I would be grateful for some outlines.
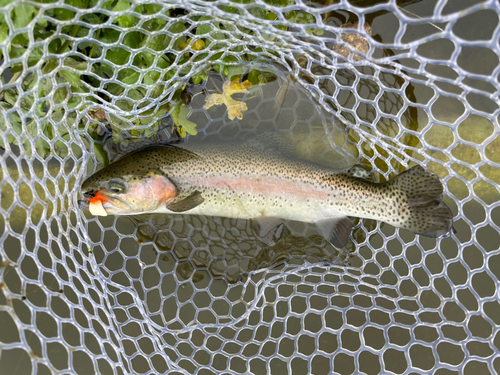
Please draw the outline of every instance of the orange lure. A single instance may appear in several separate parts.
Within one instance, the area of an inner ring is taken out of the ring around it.
[[[87,198],[90,202],[90,203],[94,204],[100,202],[108,202],[108,199],[104,196],[101,193],[105,190],[99,190],[95,195],[95,196],[91,198]]]

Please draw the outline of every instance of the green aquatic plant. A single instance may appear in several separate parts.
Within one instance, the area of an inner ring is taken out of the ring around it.
[[[5,11],[0,14],[0,42],[8,40],[7,54],[0,56],[3,60],[2,88],[0,92],[0,130],[7,132],[6,142],[22,146],[29,155],[34,151],[43,158],[53,152],[65,155],[68,151],[67,143],[75,131],[94,140],[94,150],[101,164],[108,164],[101,142],[105,133],[98,130],[105,124],[116,142],[127,136],[150,137],[158,131],[162,118],[170,115],[181,136],[197,133],[196,125],[187,119],[189,112],[186,101],[187,84],[202,84],[207,80],[209,70],[214,68],[229,81],[243,78],[253,85],[262,84],[262,74],[256,69],[248,71],[242,65],[256,60],[263,49],[250,46],[245,54],[241,45],[236,46],[230,42],[236,35],[254,35],[255,31],[206,15],[194,15],[178,7],[149,4],[136,5],[126,0],[107,1],[99,8],[97,0],[65,0],[62,6],[46,6],[47,0],[16,5],[13,0],[2,0],[0,5]],[[315,25],[315,17],[306,12],[293,10],[284,13],[287,20],[294,23]],[[276,20],[277,14],[259,5],[247,8],[257,19]],[[295,4],[295,0],[267,0],[268,4],[281,7]],[[225,5],[227,16],[242,10]],[[105,113],[99,118],[93,115],[100,107]],[[321,30],[310,28],[308,33],[319,34]],[[234,3],[252,4],[252,1],[239,0]],[[277,29],[286,30],[288,26],[276,25]]]

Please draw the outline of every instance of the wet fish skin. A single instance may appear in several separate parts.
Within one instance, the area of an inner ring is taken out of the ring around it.
[[[285,157],[276,152],[264,152],[246,144],[201,144],[177,146],[152,146],[126,156],[88,178],[82,185],[82,192],[98,192],[110,200],[103,205],[109,214],[126,215],[149,212],[196,214],[251,219],[267,217],[316,223],[344,220],[348,216],[374,219],[430,237],[438,237],[451,231],[453,214],[442,201],[443,188],[439,178],[429,171],[419,166],[412,168],[386,183],[379,184],[353,177],[344,170],[338,170],[294,158]],[[113,194],[109,181],[122,181],[128,190]],[[170,194],[155,191],[168,186]],[[142,197],[137,196],[137,191],[145,192]]]

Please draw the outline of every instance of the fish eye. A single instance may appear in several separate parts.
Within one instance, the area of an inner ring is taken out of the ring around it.
[[[125,191],[126,189],[126,185],[124,181],[122,179],[118,178],[113,178],[115,179],[111,179],[108,183],[108,190],[113,193],[121,193]]]

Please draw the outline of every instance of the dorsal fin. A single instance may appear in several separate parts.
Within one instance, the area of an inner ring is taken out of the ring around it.
[[[369,172],[360,166],[355,165],[349,169],[348,172],[352,177],[354,177],[366,180],[372,182],[374,181],[373,175]]]

